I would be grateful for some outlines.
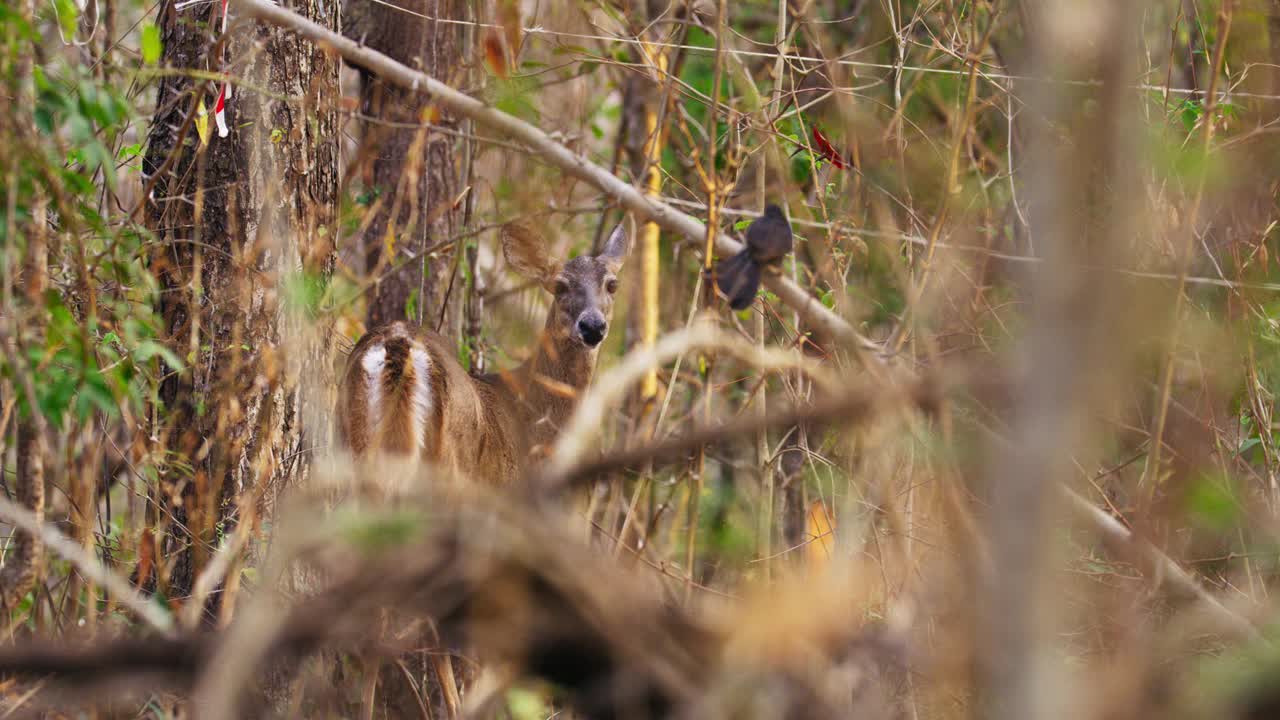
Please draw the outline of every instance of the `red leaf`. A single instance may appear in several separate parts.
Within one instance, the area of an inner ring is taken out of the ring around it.
[[[815,124],[812,130],[812,138],[819,154],[833,165],[839,169],[846,169],[849,165]]]
[[[491,74],[501,78],[507,77],[507,62],[503,39],[498,33],[490,29],[485,32],[482,42],[484,53],[484,61]]]

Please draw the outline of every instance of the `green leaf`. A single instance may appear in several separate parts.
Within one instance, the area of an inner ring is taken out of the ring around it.
[[[118,410],[112,393],[100,372],[94,370],[87,375],[78,392],[75,399],[75,409],[77,418],[82,422],[88,419],[96,409],[111,417],[115,415]]]
[[[148,22],[143,25],[141,32],[141,48],[144,64],[154,64],[160,59],[162,52],[162,43],[159,28],[151,22]]]
[[[352,517],[344,524],[342,535],[357,548],[371,552],[402,545],[410,541],[422,526],[422,517],[408,512],[397,512],[389,514],[370,517]]]
[[[139,156],[142,151],[142,143],[140,142],[122,147],[117,154],[117,159],[121,161],[129,161]]]
[[[536,693],[530,690],[521,688],[512,688],[506,692],[506,702],[507,708],[513,720],[538,720],[549,717],[554,714],[541,697]]]
[[[1233,493],[1225,478],[1204,476],[1192,485],[1187,497],[1187,508],[1191,515],[1202,525],[1211,529],[1224,530],[1232,527],[1238,516],[1239,508]]]
[[[1261,438],[1256,436],[1247,439],[1241,443],[1237,451],[1237,455],[1243,455],[1254,447],[1261,443]]]
[[[320,311],[326,288],[325,278],[318,274],[303,272],[295,272],[286,276],[284,282],[286,307],[290,310],[312,318],[316,317]]]
[[[76,31],[80,13],[76,4],[71,0],[53,0],[53,8],[55,12],[56,18],[63,34],[68,39],[74,36]]]
[[[182,360],[166,346],[154,340],[143,340],[138,344],[133,353],[136,362],[145,362],[154,357],[159,356],[167,366],[176,371],[181,371],[184,367]]]
[[[417,318],[418,298],[418,293],[417,289],[413,289],[406,300],[405,307],[405,316],[408,318]]]
[[[494,87],[495,91],[494,107],[503,112],[531,122],[537,122],[539,114],[532,101],[537,83],[531,78],[514,77],[505,79],[496,79]]]

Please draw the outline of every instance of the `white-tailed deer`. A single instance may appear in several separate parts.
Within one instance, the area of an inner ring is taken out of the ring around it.
[[[371,330],[355,345],[340,383],[337,412],[338,441],[358,458],[381,454],[424,460],[465,477],[495,484],[507,484],[518,477],[538,447],[546,447],[572,412],[577,399],[591,381],[599,346],[607,334],[618,283],[618,273],[629,252],[629,241],[621,225],[614,229],[599,255],[576,257],[562,264],[549,259],[542,239],[522,225],[514,224],[502,228],[503,255],[516,271],[554,295],[544,329],[530,359],[513,371],[473,376],[460,365],[448,342],[442,336],[408,322],[396,322]],[[460,700],[449,654],[431,655],[450,719],[459,717]]]
[[[515,370],[489,375],[471,375],[459,364],[449,343],[437,334],[407,322],[394,322],[370,331],[354,347],[340,386],[337,412],[339,441],[357,457],[379,452],[412,456],[490,483],[501,484],[514,480],[528,462],[530,453],[546,447],[572,412],[579,394],[588,386],[594,370],[598,347],[607,334],[620,270],[631,245],[621,225],[614,229],[598,256],[582,255],[562,264],[549,259],[542,239],[522,225],[514,224],[502,228],[503,255],[515,270],[553,294],[545,328],[531,358]]]

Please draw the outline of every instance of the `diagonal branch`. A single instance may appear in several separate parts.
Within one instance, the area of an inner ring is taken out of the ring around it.
[[[52,525],[42,521],[37,514],[0,495],[0,518],[32,536],[40,538],[44,546],[70,562],[84,577],[112,593],[121,604],[127,607],[140,619],[166,637],[172,637],[175,627],[173,618],[155,602],[143,596],[126,580],[115,574],[88,550],[69,538]]]
[[[365,69],[396,85],[429,94],[435,103],[459,115],[491,128],[524,145],[547,163],[617,199],[623,207],[669,231],[699,243],[706,238],[707,230],[703,223],[638,190],[587,158],[570,150],[537,127],[488,105],[437,80],[328,29],[268,0],[237,0],[237,6],[244,14],[292,31],[324,47],[331,48],[349,62]],[[867,350],[879,352],[880,346],[859,334],[850,324],[788,278],[778,276],[766,278],[765,284],[785,303],[799,312],[803,319],[816,330],[859,351],[865,361],[882,362]],[[725,233],[716,233],[715,250],[724,255],[737,254],[743,247]]]

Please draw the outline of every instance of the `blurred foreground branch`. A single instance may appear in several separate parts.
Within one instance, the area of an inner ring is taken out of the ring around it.
[[[1005,383],[995,372],[979,378],[972,372],[961,370],[906,380],[887,387],[877,383],[865,383],[841,392],[834,391],[814,401],[784,410],[773,410],[767,415],[743,415],[727,422],[697,427],[665,441],[613,452],[603,457],[583,460],[568,467],[551,466],[541,478],[534,480],[530,487],[553,494],[575,484],[596,479],[602,474],[639,466],[646,461],[662,463],[678,461],[697,448],[729,440],[751,438],[763,430],[789,428],[801,423],[819,423],[838,422],[855,425],[874,417],[879,409],[907,408],[931,414],[936,411],[945,395],[963,389],[981,392],[983,387],[1000,387]]]
[[[253,707],[254,689],[239,684],[258,682],[268,667],[293,667],[295,661],[321,649],[392,655],[407,650],[370,632],[387,611],[407,625],[430,618],[446,641],[475,648],[487,658],[507,662],[520,675],[552,682],[586,717],[725,717],[716,703],[784,702],[788,717],[832,717],[832,707],[803,674],[756,666],[752,660],[723,653],[725,635],[664,601],[652,588],[563,534],[560,519],[513,508],[479,490],[443,516],[429,510],[392,517],[373,513],[362,521],[371,529],[412,518],[416,531],[403,542],[376,546],[331,534],[326,550],[341,558],[358,551],[360,562],[327,562],[333,580],[311,597],[297,601],[268,627],[251,627],[253,613],[242,614],[229,632],[195,633],[176,639],[111,639],[88,646],[45,644],[0,648],[0,673],[49,679],[43,702],[98,688],[137,688],[144,677],[180,688],[199,686],[218,676],[223,651],[236,648],[237,632],[248,630],[266,638],[261,652],[234,658],[249,667],[232,685],[217,684],[217,697],[199,705],[202,717],[241,717]],[[725,699],[716,691],[745,671],[771,678],[757,697],[736,693]],[[832,631],[855,643],[862,631],[839,625]],[[493,531],[475,533],[478,522]]]

